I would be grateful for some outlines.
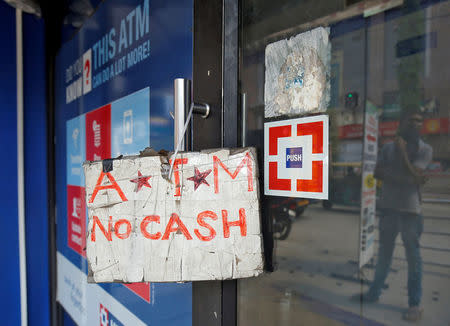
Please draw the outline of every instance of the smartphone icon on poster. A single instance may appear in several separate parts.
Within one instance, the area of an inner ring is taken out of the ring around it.
[[[123,143],[126,144],[131,144],[133,141],[133,112],[131,109],[123,112]]]

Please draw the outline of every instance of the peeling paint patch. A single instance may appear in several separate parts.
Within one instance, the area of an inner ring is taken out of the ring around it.
[[[330,100],[330,65],[331,45],[329,41],[329,28],[321,27],[305,32],[289,39],[284,39],[268,45],[265,52],[265,118],[283,115],[294,115],[312,113],[325,112]]]

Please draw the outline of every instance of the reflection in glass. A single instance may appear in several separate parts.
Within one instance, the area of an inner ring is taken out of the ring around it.
[[[419,325],[446,325],[450,320],[449,300],[450,274],[450,202],[449,91],[450,73],[447,63],[450,52],[450,43],[446,41],[450,23],[450,2],[405,0],[401,5],[365,8],[362,2],[320,1],[311,2],[285,1],[282,5],[260,0],[244,0],[243,5],[241,58],[241,87],[247,98],[248,121],[246,138],[249,145],[264,149],[263,123],[269,121],[264,115],[265,73],[265,48],[269,44],[321,26],[330,27],[331,56],[330,69],[331,96],[327,113],[330,119],[330,143],[329,200],[323,201],[271,196],[262,196],[264,217],[271,221],[274,240],[274,272],[255,279],[240,280],[238,284],[238,325],[406,325],[417,319]],[[367,156],[367,114],[370,106],[374,107],[377,126],[376,141],[371,163]],[[374,198],[373,212],[366,208],[364,187],[370,187]],[[374,250],[365,261],[360,257],[372,242]],[[284,120],[304,115],[296,114],[277,117]],[[367,222],[375,216],[375,225]]]

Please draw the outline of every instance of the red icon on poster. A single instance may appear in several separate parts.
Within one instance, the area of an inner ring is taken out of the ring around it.
[[[86,132],[86,159],[90,161],[95,161],[110,158],[111,156],[111,105],[109,104],[94,111],[87,113],[85,118],[86,124],[85,128]]]
[[[85,194],[85,190],[83,187],[68,185],[67,187],[68,229],[68,246],[79,254],[85,257],[86,235],[86,213]]]

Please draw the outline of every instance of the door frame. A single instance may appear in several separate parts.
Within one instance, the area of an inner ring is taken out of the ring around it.
[[[240,147],[241,143],[239,119],[240,115],[240,99],[238,86],[239,48],[239,28],[240,0],[194,0],[193,53],[193,98],[195,102],[208,103],[212,111],[207,120],[197,116],[193,116],[193,150],[224,147]],[[61,43],[61,31],[64,8],[62,4],[54,11],[44,1],[42,9],[45,22],[46,48],[46,66],[47,76],[46,80],[47,118],[47,153],[49,232],[50,236],[49,247],[51,325],[64,325],[64,310],[56,299],[56,243],[55,154],[55,123],[54,119],[55,109],[54,93],[55,87],[54,74],[56,54]],[[237,325],[237,280],[226,280],[224,281],[208,281],[192,282],[192,325],[233,326]]]
[[[194,102],[210,104],[211,111],[207,120],[197,116],[193,117],[193,150],[200,150],[208,148],[235,147],[241,146],[242,142],[240,135],[241,128],[238,117],[240,117],[239,85],[238,81],[239,73],[239,24],[240,0],[194,0],[193,91]],[[193,282],[193,325],[228,326],[235,326],[237,322],[237,280],[227,280],[223,281],[215,281]]]

